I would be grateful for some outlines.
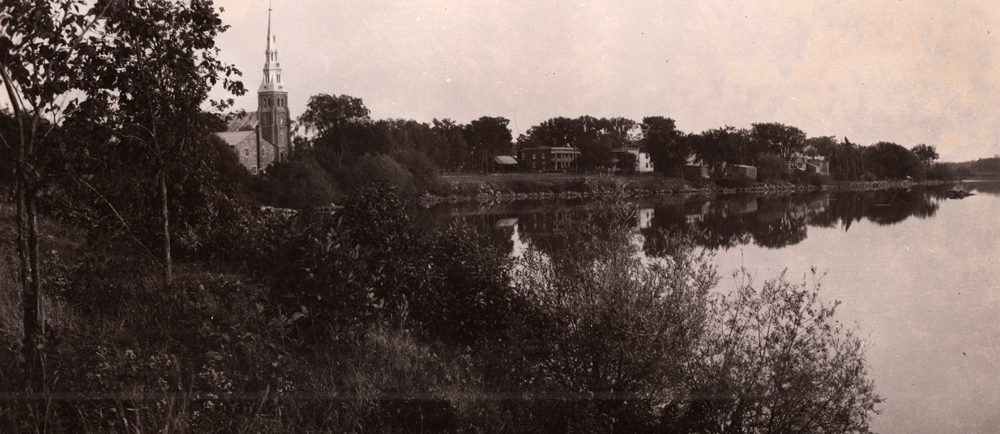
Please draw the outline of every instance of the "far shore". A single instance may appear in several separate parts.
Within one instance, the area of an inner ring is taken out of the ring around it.
[[[445,175],[441,177],[442,186],[433,193],[426,193],[420,197],[420,203],[429,206],[439,203],[477,201],[486,202],[554,199],[664,196],[669,195],[712,195],[738,193],[763,193],[794,191],[846,190],[859,191],[904,188],[919,185],[936,185],[960,182],[932,180],[924,181],[899,180],[857,181],[831,181],[820,184],[798,184],[783,180],[755,183],[743,186],[722,186],[712,181],[690,181],[654,174],[513,173],[507,174],[477,174]]]

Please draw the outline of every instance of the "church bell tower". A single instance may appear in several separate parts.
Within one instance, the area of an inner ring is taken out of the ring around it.
[[[275,36],[271,33],[271,7],[268,11],[268,21],[266,59],[263,70],[263,79],[258,91],[258,108],[260,136],[275,146],[274,161],[283,161],[288,158],[290,151],[290,117],[287,102],[287,93],[284,89]]]

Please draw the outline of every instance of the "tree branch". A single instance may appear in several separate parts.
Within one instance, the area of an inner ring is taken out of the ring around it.
[[[109,200],[94,187],[89,183],[74,176],[74,181],[84,186],[96,195],[111,211],[125,230],[129,237],[145,251],[161,269],[166,269],[162,262],[158,259],[157,255],[147,246],[136,237],[122,215],[117,210]]]

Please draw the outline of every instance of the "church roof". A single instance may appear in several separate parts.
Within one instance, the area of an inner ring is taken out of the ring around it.
[[[245,145],[255,144],[256,136],[256,131],[237,131],[235,132],[220,132],[215,134],[223,140],[230,146],[238,149],[243,147]],[[272,146],[274,145],[262,136],[260,139],[262,146]]]
[[[258,114],[255,110],[254,112],[245,112],[237,116],[234,116],[228,123],[227,131],[233,132],[238,131],[253,131],[259,124],[259,118]]]
[[[215,134],[226,142],[229,146],[238,148],[244,142],[248,140],[255,140],[255,131],[240,131],[236,132],[221,132]]]

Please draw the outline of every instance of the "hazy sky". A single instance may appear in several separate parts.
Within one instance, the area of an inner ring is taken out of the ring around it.
[[[698,131],[727,124],[742,127],[761,121],[776,121],[800,127],[811,135],[836,135],[864,145],[885,139],[909,146],[919,143],[936,144],[944,160],[961,160],[1000,154],[1000,123],[997,118],[1000,91],[1000,1],[920,1],[623,1],[431,0],[420,1],[274,0],[273,25],[293,116],[301,115],[308,97],[318,93],[346,94],[362,98],[375,118],[409,118],[421,121],[447,117],[464,122],[486,114],[509,117],[515,135],[552,116],[625,116],[637,120],[649,114],[673,117],[683,131]],[[224,59],[241,67],[251,94],[238,99],[238,106],[253,111],[264,59],[267,0],[217,0],[231,29],[219,39]]]

